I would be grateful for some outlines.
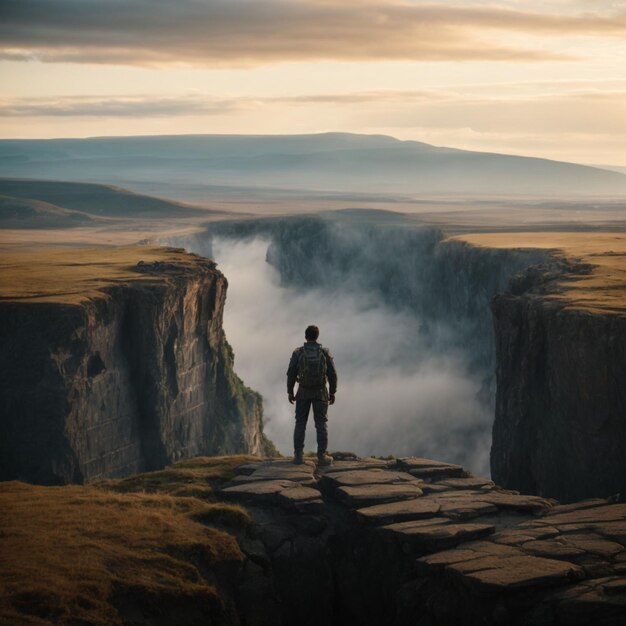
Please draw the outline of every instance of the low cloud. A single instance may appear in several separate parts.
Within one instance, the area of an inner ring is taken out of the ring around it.
[[[481,133],[509,133],[542,134],[546,136],[581,133],[583,128],[586,135],[626,133],[626,119],[622,114],[626,107],[626,90],[616,91],[587,90],[529,95],[522,91],[505,93],[501,97],[493,95],[464,94],[451,90],[394,91],[390,90],[344,93],[306,94],[276,97],[256,96],[220,97],[197,93],[179,96],[140,95],[134,96],[74,96],[51,98],[17,98],[0,100],[0,117],[151,118],[182,116],[207,116],[272,113],[276,115],[288,109],[314,107],[318,116],[322,110],[341,106],[354,111],[352,118],[361,128],[387,127],[393,135],[398,133],[392,129],[420,128],[425,129],[468,129]]]
[[[0,116],[9,117],[134,117],[138,118],[185,115],[216,115],[232,113],[243,108],[246,103],[243,99],[225,99],[194,96],[165,97],[155,96],[116,97],[108,96],[93,97],[83,96],[74,96],[54,98],[20,98],[0,100]]]
[[[129,96],[69,96],[50,98],[22,98],[0,99],[0,116],[9,117],[150,117],[188,115],[218,115],[252,110],[263,106],[282,105],[303,105],[389,103],[407,103],[440,101],[455,96],[442,91],[394,91],[390,90],[333,94],[318,94],[277,97],[220,97],[198,94],[175,96],[143,95]]]
[[[577,36],[626,36],[626,12],[605,12],[571,14],[517,9],[490,4],[455,5],[425,4],[396,0],[354,2],[342,0],[186,0],[179,2],[164,0],[142,0],[86,2],[82,0],[5,0],[0,6],[0,59],[11,60],[119,64],[145,66],[159,66],[175,64],[206,66],[247,66],[288,61],[343,60],[500,60],[537,61],[571,58],[535,43],[511,43],[511,35],[546,37]]]
[[[329,410],[330,450],[352,450],[361,455],[418,455],[456,461],[479,473],[488,474],[492,408],[481,403],[477,396],[482,381],[469,371],[464,355],[451,350],[441,354],[428,347],[420,336],[420,321],[412,315],[392,310],[379,301],[346,289],[329,291],[324,289],[299,290],[282,288],[276,271],[264,261],[268,242],[263,240],[243,241],[216,239],[213,245],[213,255],[230,282],[223,325],[235,353],[235,370],[246,383],[263,394],[267,434],[284,454],[291,454],[294,421],[293,406],[287,402],[286,369],[292,350],[302,343],[304,328],[312,322],[321,327],[320,341],[329,347],[334,355],[339,377],[337,401]],[[316,450],[315,433],[311,416],[306,437],[306,450]]]

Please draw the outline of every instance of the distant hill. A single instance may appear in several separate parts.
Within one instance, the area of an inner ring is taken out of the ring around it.
[[[91,222],[98,218],[131,218],[154,219],[169,217],[201,217],[214,212],[163,199],[137,194],[121,188],[103,185],[26,179],[16,179],[0,178],[0,224],[3,228],[24,227],[30,228],[63,227]],[[22,225],[8,226],[9,223]]]
[[[314,135],[272,136],[232,135],[164,136],[44,140],[0,140],[0,176],[106,182],[125,185],[150,182],[292,189],[424,194],[541,195],[559,195],[626,194],[626,175],[604,169],[544,159],[467,151],[438,147],[414,141],[401,141],[388,136],[328,133]]]
[[[66,228],[78,226],[91,225],[98,219],[81,212],[68,210],[50,203],[24,198],[18,198],[6,196],[0,196],[0,228],[12,229],[31,228]]]

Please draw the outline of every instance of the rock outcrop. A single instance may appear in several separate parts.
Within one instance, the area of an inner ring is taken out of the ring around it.
[[[387,624],[391,626],[484,625],[540,625],[625,624],[626,611],[626,506],[598,499],[567,505],[502,489],[489,480],[468,474],[461,466],[423,459],[407,458],[390,461],[340,456],[330,468],[315,468],[312,463],[294,467],[287,459],[260,461],[240,468],[240,474],[220,492],[223,498],[244,504],[253,517],[253,524],[237,538],[246,556],[244,585],[238,589],[237,604],[242,624]]]
[[[48,293],[40,298],[11,296],[0,301],[0,352],[2,379],[0,394],[0,480],[16,479],[45,484],[89,481],[96,478],[119,476],[158,468],[179,459],[196,455],[244,452],[263,455],[268,445],[262,432],[262,397],[244,386],[233,370],[233,355],[221,328],[227,281],[212,262],[180,251],[137,248],[136,259],[156,257],[148,261],[139,260],[127,270],[123,280],[111,280],[88,298],[71,299]],[[113,250],[93,252],[104,270],[103,256],[114,266]],[[82,258],[74,264],[89,272],[89,262]]]
[[[591,497],[626,496],[626,388],[623,382],[626,369],[626,314],[613,311],[587,310],[569,305],[568,300],[548,297],[560,287],[555,282],[555,272],[545,267],[531,269],[516,282],[508,293],[497,295],[492,304],[496,335],[497,391],[491,458],[492,476],[500,485],[569,502]],[[588,272],[588,268],[569,264],[561,268],[561,278],[577,279],[576,272]]]

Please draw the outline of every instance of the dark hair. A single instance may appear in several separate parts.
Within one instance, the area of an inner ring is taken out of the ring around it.
[[[316,340],[319,336],[319,329],[316,325],[311,325],[306,328],[305,333],[305,338],[308,340]]]

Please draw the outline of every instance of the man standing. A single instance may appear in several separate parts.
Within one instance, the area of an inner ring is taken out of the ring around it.
[[[328,435],[327,430],[327,406],[334,403],[337,386],[337,374],[330,351],[317,343],[319,327],[312,325],[305,329],[305,344],[293,351],[287,371],[287,387],[289,402],[296,404],[295,413],[296,422],[294,432],[294,464],[302,464],[306,426],[311,405],[313,409],[317,438],[317,447],[318,465],[324,466],[332,464],[332,457],[327,454]],[[298,391],[294,396],[294,384],[299,382]]]

